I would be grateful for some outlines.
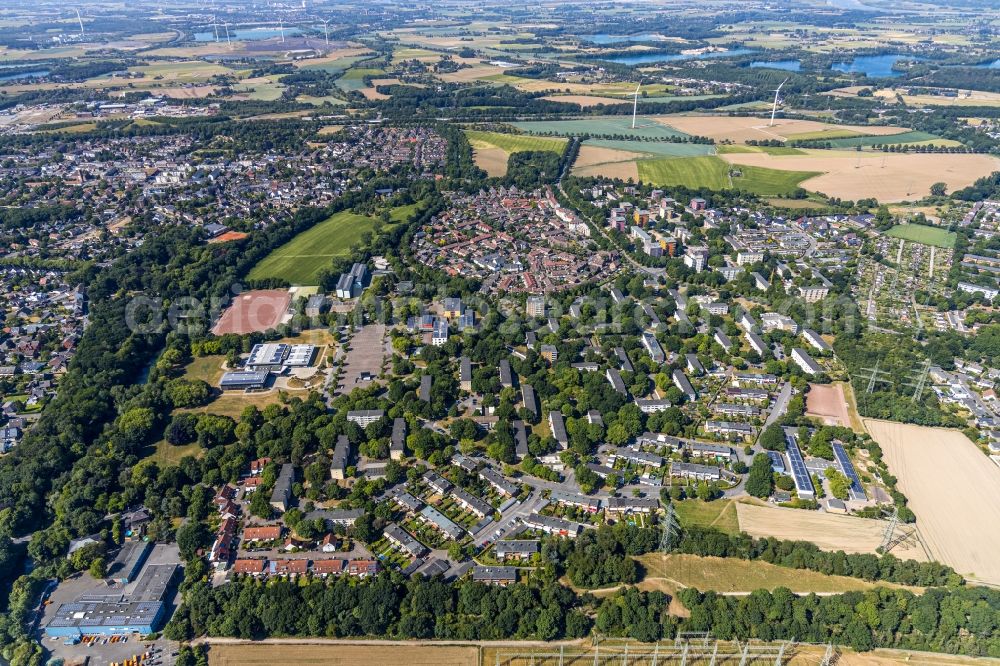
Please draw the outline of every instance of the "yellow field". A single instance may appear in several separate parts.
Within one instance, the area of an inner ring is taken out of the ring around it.
[[[616,98],[574,94],[564,95],[548,95],[542,98],[549,101],[577,104],[584,108],[594,107],[600,105],[610,105],[628,103],[629,99],[624,97]],[[563,84],[559,84],[561,88]]]
[[[919,199],[928,195],[932,183],[946,182],[949,192],[970,185],[977,179],[1000,169],[1000,158],[983,154],[942,154],[862,153],[846,150],[809,150],[804,151],[806,155],[770,155],[762,153],[730,153],[719,156],[733,164],[763,167],[782,170],[824,172],[820,175],[801,182],[801,187],[833,197],[853,200],[872,197],[882,202],[894,202]]]
[[[780,539],[810,541],[822,549],[832,551],[842,550],[847,553],[874,553],[881,542],[886,522],[882,521],[815,511],[738,503],[737,510],[741,530],[753,536],[760,537],[772,536]],[[913,537],[892,549],[893,554],[902,559],[928,560],[926,554]]]
[[[890,472],[898,478],[899,489],[908,497],[910,507],[917,516],[917,526],[921,536],[933,556],[968,578],[1000,586],[1000,469],[959,431],[866,419],[865,426],[882,449]]]
[[[575,165],[572,170],[573,175],[584,177],[595,177],[618,178],[624,180],[632,179],[634,181],[638,181],[639,177],[638,170],[638,165],[636,161],[624,161],[620,162],[613,162],[603,163],[580,167]],[[580,149],[582,154],[584,149]]]
[[[884,135],[900,133],[908,130],[898,127],[880,126],[835,125],[812,120],[776,119],[773,126],[769,126],[769,118],[746,116],[718,116],[672,115],[655,117],[656,121],[691,135],[711,137],[718,141],[728,140],[738,143],[742,143],[748,140],[786,140],[793,135],[831,130],[845,130],[871,135]]]
[[[597,146],[583,145],[579,150],[578,156],[574,164],[574,169],[610,163],[633,161],[644,156],[643,154],[635,152]]]
[[[403,663],[409,666],[477,666],[479,662],[478,648],[474,646],[440,646],[403,643],[398,645],[286,644],[281,645],[255,643],[234,645],[212,645],[209,651],[209,666],[273,666],[279,664],[338,666],[354,666],[358,664],[369,666],[398,666]]]

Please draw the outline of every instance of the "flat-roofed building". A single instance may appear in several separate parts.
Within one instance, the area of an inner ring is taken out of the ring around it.
[[[626,514],[640,513],[647,514],[655,512],[659,507],[658,499],[652,497],[646,498],[624,497],[612,497],[607,500],[606,508],[608,512]]]
[[[529,296],[526,300],[526,313],[528,317],[545,317],[545,300],[544,296],[537,295],[535,296]]]
[[[335,480],[344,480],[350,456],[350,443],[347,435],[339,435],[331,459],[331,478]]]
[[[405,453],[407,430],[407,423],[405,419],[401,417],[396,417],[393,422],[393,426],[390,441],[390,458],[393,460],[400,460],[405,457]]]
[[[266,371],[255,372],[253,371],[233,371],[224,373],[220,380],[219,385],[222,390],[258,390],[263,389],[266,385],[270,374]]]
[[[549,412],[548,419],[551,433],[553,437],[563,449],[567,448],[569,443],[568,437],[563,416],[559,411],[553,410]]]
[[[538,530],[548,534],[553,534],[573,538],[579,535],[583,531],[583,526],[578,523],[558,518],[532,513],[524,519],[524,525],[530,529]]]
[[[466,356],[462,356],[459,360],[459,375],[460,389],[468,392],[472,392],[472,371],[471,360]]]

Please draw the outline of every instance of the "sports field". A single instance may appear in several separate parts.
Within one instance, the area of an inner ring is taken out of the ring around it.
[[[593,118],[546,121],[525,121],[512,123],[523,131],[537,134],[570,135],[590,134],[596,136],[604,136],[664,139],[668,138],[687,137],[686,133],[656,122],[648,118],[640,118],[636,124],[636,129],[631,128],[632,118],[628,116],[605,116]]]
[[[827,425],[838,425],[851,428],[851,422],[842,384],[827,385],[819,384],[811,384],[806,399],[806,416],[818,418]]]
[[[328,267],[334,257],[348,254],[352,246],[359,242],[363,234],[372,230],[377,220],[373,218],[344,211],[333,215],[300,234],[281,247],[275,250],[256,265],[249,273],[249,279],[281,278],[292,284],[305,285],[316,284],[322,270]],[[417,206],[403,206],[392,211],[393,222],[408,218]]]
[[[891,227],[885,234],[895,238],[900,238],[921,244],[944,248],[953,248],[957,238],[957,234],[938,227],[915,224],[902,224]]]
[[[230,333],[243,334],[266,331],[279,325],[287,312],[291,299],[290,291],[283,289],[248,291],[235,296],[231,304],[221,315],[212,330],[213,334],[220,335]]]
[[[917,516],[917,527],[932,556],[968,578],[994,585],[1000,584],[1000,469],[960,431],[868,419],[863,423],[882,450],[890,472],[897,477],[900,491],[908,498],[910,507]]]

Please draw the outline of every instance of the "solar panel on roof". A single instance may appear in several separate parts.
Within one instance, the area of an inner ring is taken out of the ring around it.
[[[842,443],[833,441],[832,446],[836,458],[843,472],[851,482],[849,493],[851,499],[863,501],[867,498],[859,477]]]
[[[786,453],[788,457],[794,482],[798,493],[800,497],[804,495],[810,497],[814,496],[815,492],[810,475],[807,469],[795,437],[792,433],[785,431],[787,447]]]

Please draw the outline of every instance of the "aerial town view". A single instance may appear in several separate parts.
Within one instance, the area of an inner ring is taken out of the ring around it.
[[[449,0],[426,4],[389,0],[0,0],[0,666],[752,666],[1000,665],[1000,4],[995,0]]]

